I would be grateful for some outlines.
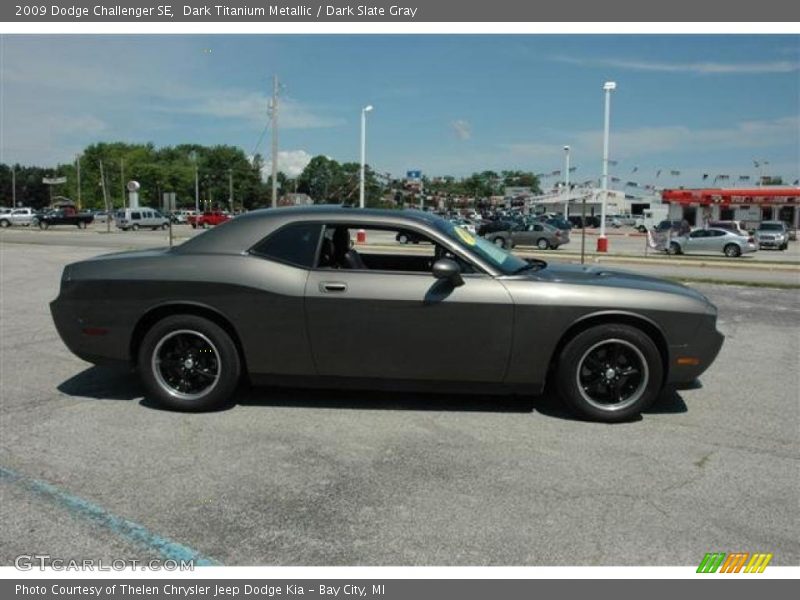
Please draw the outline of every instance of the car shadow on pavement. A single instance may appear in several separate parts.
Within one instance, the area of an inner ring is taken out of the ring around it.
[[[545,416],[568,420],[578,420],[567,409],[550,385],[540,396],[517,395],[430,393],[368,390],[316,389],[242,385],[231,404],[219,410],[225,410],[237,405],[334,409],[515,413],[539,413]],[[138,400],[142,406],[156,410],[166,410],[145,395],[145,391],[136,374],[131,369],[92,366],[64,381],[57,388],[62,394],[104,400]],[[687,412],[687,406],[678,391],[668,388],[644,414],[670,414]]]
[[[141,398],[144,394],[144,390],[137,376],[131,369],[122,367],[121,368],[92,366],[62,382],[57,388],[61,393],[71,396],[78,396],[106,400],[133,400]]]
[[[494,412],[530,413],[534,411],[535,398],[524,396],[490,395],[482,394],[425,393],[392,391],[282,388],[276,387],[255,387],[243,389],[237,396],[236,404],[250,406],[270,406],[336,409],[376,410]]]

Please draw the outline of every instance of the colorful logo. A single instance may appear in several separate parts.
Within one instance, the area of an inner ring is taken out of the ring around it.
[[[732,553],[728,554],[720,552],[718,553],[706,553],[703,559],[697,569],[696,573],[763,573],[773,556],[771,553]]]

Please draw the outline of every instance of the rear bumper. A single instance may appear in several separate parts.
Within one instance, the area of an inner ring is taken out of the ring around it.
[[[108,327],[101,323],[94,323],[81,316],[81,311],[75,303],[65,300],[61,296],[49,304],[51,313],[56,328],[63,342],[71,352],[83,360],[97,365],[116,365],[129,363],[128,332],[124,332],[118,327]]]

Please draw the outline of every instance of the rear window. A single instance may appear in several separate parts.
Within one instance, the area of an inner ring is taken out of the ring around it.
[[[275,232],[254,246],[250,253],[266,258],[310,269],[314,263],[322,225],[317,223],[296,223],[284,227]]]

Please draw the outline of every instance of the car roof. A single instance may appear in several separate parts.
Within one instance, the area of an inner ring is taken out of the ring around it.
[[[354,221],[369,225],[411,225],[415,223],[426,225],[431,225],[443,219],[437,215],[419,210],[403,209],[363,209],[337,205],[314,205],[312,206],[268,208],[255,210],[235,217],[216,227],[183,243],[174,250],[179,253],[241,253],[246,251],[273,231],[289,223],[308,221],[320,221],[341,222]]]

